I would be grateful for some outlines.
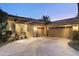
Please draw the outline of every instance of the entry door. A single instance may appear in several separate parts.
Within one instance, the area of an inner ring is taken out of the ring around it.
[[[40,37],[44,36],[44,27],[38,27],[37,30],[38,37]]]

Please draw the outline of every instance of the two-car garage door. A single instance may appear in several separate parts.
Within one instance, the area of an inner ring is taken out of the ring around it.
[[[67,38],[71,37],[72,29],[72,27],[70,26],[66,27],[50,27],[48,31],[48,36],[53,37],[63,37]]]

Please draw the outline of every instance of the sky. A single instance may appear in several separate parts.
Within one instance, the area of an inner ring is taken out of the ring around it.
[[[0,8],[5,11],[9,14],[20,16],[27,17],[36,18],[37,19],[42,18],[43,15],[48,15],[50,17],[51,21],[63,20],[69,18],[76,17],[77,15],[77,10],[78,12],[77,8],[77,4],[75,3],[0,3]]]

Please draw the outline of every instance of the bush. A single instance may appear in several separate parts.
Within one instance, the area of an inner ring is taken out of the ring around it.
[[[73,31],[73,35],[72,40],[79,41],[79,31]]]
[[[72,40],[68,42],[68,45],[76,50],[78,50],[79,52],[79,31],[73,31],[73,32],[72,36],[73,34]]]
[[[11,31],[5,31],[0,33],[0,38],[2,42],[4,42],[9,41],[7,40],[11,37],[12,33]]]

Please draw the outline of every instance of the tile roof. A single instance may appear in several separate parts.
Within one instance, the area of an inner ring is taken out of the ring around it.
[[[30,18],[23,17],[19,16],[13,15],[8,14],[9,17],[14,17],[16,19],[26,21],[34,20],[36,19]]]
[[[52,24],[70,24],[79,23],[79,18],[77,17],[73,17],[75,18],[71,18],[62,20],[57,21],[53,21]]]

